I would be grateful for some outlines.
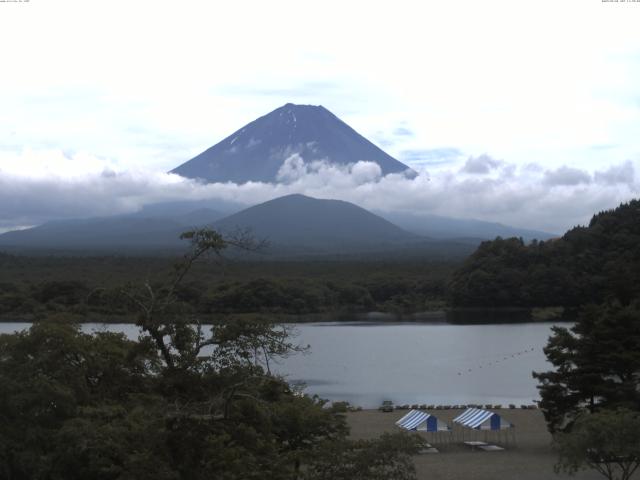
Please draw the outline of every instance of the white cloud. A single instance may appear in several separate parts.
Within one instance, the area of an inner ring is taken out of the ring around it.
[[[307,170],[305,163],[301,156],[298,154],[294,154],[285,159],[276,176],[279,182],[286,183],[290,183],[297,180],[305,174]]]
[[[381,167],[376,162],[360,161],[350,165],[333,164],[328,159],[314,160],[307,162],[296,152],[285,159],[276,176],[279,182],[289,185],[302,182],[317,186],[324,185],[333,185],[341,187],[352,183],[356,185],[377,181],[382,175]]]
[[[635,177],[636,164],[629,162],[613,165],[607,171],[594,173],[562,167],[551,173],[531,166],[522,167],[503,161],[487,175],[461,173],[459,166],[433,172],[422,169],[416,178],[410,179],[401,174],[380,175],[380,167],[370,162],[360,162],[346,167],[333,165],[325,161],[304,162],[304,158],[294,155],[287,160],[290,175],[286,184],[245,183],[203,184],[174,175],[146,170],[117,170],[110,162],[86,155],[66,157],[60,152],[50,156],[58,162],[41,162],[41,169],[26,172],[0,170],[0,229],[37,224],[49,219],[83,217],[133,212],[145,204],[163,201],[216,199],[241,203],[247,206],[290,193],[301,193],[320,198],[333,198],[347,200],[369,209],[417,212],[464,218],[474,218],[560,233],[574,225],[586,223],[595,212],[613,207],[640,194],[640,179]],[[87,168],[81,175],[74,169],[64,175],[55,172],[57,163],[79,162]],[[16,157],[11,164],[19,165],[26,159],[42,159],[47,156],[40,152],[27,152],[21,157]],[[594,177],[598,180],[588,183],[575,181],[573,175]],[[551,174],[556,181],[548,181]]]
[[[466,173],[483,175],[488,174],[493,170],[499,167],[503,162],[496,160],[485,154],[483,154],[477,157],[469,157],[462,168],[462,172]]]
[[[362,184],[372,182],[376,182],[382,175],[381,167],[377,163],[373,162],[359,161],[351,167],[350,172],[353,178],[355,183],[359,185]]]
[[[584,170],[567,166],[563,166],[553,170],[547,170],[544,174],[544,182],[550,186],[574,186],[582,184],[587,184],[591,183],[592,179],[590,174]]]
[[[635,177],[635,171],[633,163],[631,161],[627,161],[619,165],[614,165],[603,171],[595,171],[594,178],[596,182],[608,185],[625,184],[633,185]]]

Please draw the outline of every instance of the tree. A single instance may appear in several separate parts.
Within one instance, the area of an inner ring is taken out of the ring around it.
[[[162,284],[155,286],[148,281],[141,287],[129,285],[119,291],[138,311],[137,325],[153,340],[167,368],[171,370],[178,367],[187,369],[196,365],[201,351],[216,344],[213,335],[207,338],[197,317],[192,318],[181,314],[180,309],[176,309],[177,293],[183,281],[194,265],[199,259],[209,256],[220,258],[223,251],[231,246],[246,250],[258,250],[262,244],[257,242],[247,232],[241,231],[228,237],[208,228],[184,232],[179,238],[190,241],[189,248],[181,260],[175,264],[167,280]]]
[[[556,435],[555,442],[560,455],[559,461],[556,467],[556,471],[563,471],[572,474],[583,468],[590,468],[594,469],[610,480],[628,480],[640,465],[640,413],[627,410],[603,410],[592,414],[584,412],[577,417],[570,432]]]
[[[423,441],[418,435],[405,433],[391,434],[385,433],[380,439],[353,441],[345,440],[325,444],[317,451],[314,459],[308,466],[304,476],[304,480],[415,480],[415,467],[410,455],[417,453]]]
[[[640,411],[640,306],[636,304],[623,307],[617,305],[593,306],[586,308],[572,328],[553,327],[553,334],[544,350],[555,370],[546,372],[533,372],[534,377],[540,381],[539,388],[542,399],[540,404],[551,432],[560,431],[569,428],[577,416],[585,410],[592,412],[605,408],[627,408]]]
[[[315,470],[311,462],[347,448],[340,462],[343,476],[357,468],[378,478],[413,479],[407,444],[348,443],[345,418],[316,398],[295,396],[287,383],[270,372],[270,360],[299,349],[289,341],[287,328],[277,328],[257,318],[214,323],[208,330],[196,319],[184,314],[175,294],[194,262],[209,253],[218,254],[229,245],[247,246],[252,243],[229,241],[210,229],[185,233],[192,246],[164,284],[125,287],[120,294],[139,309],[140,338],[135,342],[115,333],[85,334],[66,317],[35,323],[27,332],[0,336],[0,480],[125,479],[204,480],[212,477],[227,480],[290,480]]]
[[[204,463],[213,463],[217,453],[203,454],[212,447],[201,439],[212,438],[210,428],[216,421],[217,442],[226,437],[225,444],[252,444],[261,451],[261,456],[271,459],[271,470],[285,476],[288,469],[281,466],[275,468],[272,461],[276,458],[281,462],[288,458],[297,472],[301,461],[295,452],[310,448],[317,443],[337,435],[342,437],[346,432],[343,419],[323,410],[321,403],[308,404],[308,399],[293,396],[286,383],[271,375],[270,364],[273,358],[304,350],[289,341],[289,330],[283,326],[277,327],[258,318],[213,323],[207,333],[197,318],[181,315],[180,309],[175,310],[177,290],[196,261],[210,253],[218,259],[228,246],[253,251],[261,246],[245,233],[227,239],[209,228],[184,233],[181,238],[190,240],[191,245],[181,262],[176,264],[167,282],[157,286],[146,283],[143,289],[126,288],[121,291],[140,311],[138,324],[152,339],[164,364],[162,371],[162,394],[172,405],[171,425],[172,437],[181,438],[185,435],[188,440],[174,443],[173,455],[180,458],[181,471],[189,478],[196,478]],[[248,478],[251,473],[251,452],[244,449],[241,455],[245,468],[239,478]],[[301,418],[302,432],[280,427],[291,423],[291,418]],[[266,477],[264,459],[255,458],[254,470]],[[285,419],[282,415],[283,410],[290,416]]]
[[[53,471],[58,457],[54,452],[62,446],[59,440],[60,432],[72,423],[82,418],[93,406],[115,404],[125,407],[131,405],[131,398],[135,396],[137,403],[150,405],[151,385],[155,362],[153,353],[144,342],[133,342],[118,334],[104,333],[85,335],[65,318],[54,318],[47,322],[33,324],[29,331],[10,335],[0,335],[0,459],[0,478],[16,480],[46,478]],[[73,478],[63,475],[59,478]]]

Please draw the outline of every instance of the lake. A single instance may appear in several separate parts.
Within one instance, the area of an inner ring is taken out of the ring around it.
[[[470,403],[489,404],[529,404],[539,397],[531,372],[550,369],[542,350],[550,334],[551,323],[486,324],[482,325],[453,325],[442,322],[419,323],[371,322],[343,322],[294,324],[296,344],[310,345],[310,353],[297,355],[281,360],[273,369],[285,376],[290,383],[304,382],[307,386],[305,391],[333,401],[344,400],[366,408],[377,407],[385,398],[400,404],[465,404]],[[124,332],[129,338],[137,338],[138,330],[132,324],[83,324],[83,330],[89,332],[103,330]],[[0,333],[8,333],[30,327],[28,323],[0,323]]]

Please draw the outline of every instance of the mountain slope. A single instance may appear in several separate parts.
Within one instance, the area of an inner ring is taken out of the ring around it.
[[[24,248],[51,249],[66,249],[115,250],[133,248],[137,249],[156,248],[184,248],[183,244],[179,239],[180,233],[192,227],[210,224],[222,215],[207,208],[175,215],[157,213],[153,215],[148,213],[144,216],[140,213],[119,216],[53,221],[30,229],[8,232],[0,236],[0,246]]]
[[[504,238],[515,237],[522,237],[525,241],[538,240],[548,240],[559,235],[541,231],[519,228],[493,222],[489,222],[471,219],[459,219],[428,214],[387,212],[374,212],[382,217],[410,232],[436,239],[469,239],[477,244],[481,240],[492,240],[499,236]]]
[[[214,223],[214,228],[229,232],[237,228],[250,228],[256,237],[267,239],[271,244],[305,246],[329,250],[338,247],[355,247],[362,248],[407,242],[418,241],[419,237],[406,231],[366,210],[347,202],[336,200],[321,200],[295,194],[277,198],[244,210]]]
[[[332,163],[345,165],[364,160],[377,163],[384,174],[407,171],[412,172],[409,167],[390,156],[365,138],[322,106],[287,104],[252,122],[197,156],[171,171],[187,178],[196,178],[212,182],[224,182],[245,183],[249,181],[278,182],[278,172],[287,158],[297,153],[307,162],[325,159]]]

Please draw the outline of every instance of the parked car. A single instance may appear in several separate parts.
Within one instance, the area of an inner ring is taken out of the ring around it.
[[[381,405],[380,410],[383,412],[393,412],[395,408],[395,407],[392,401],[388,400],[384,400]]]

